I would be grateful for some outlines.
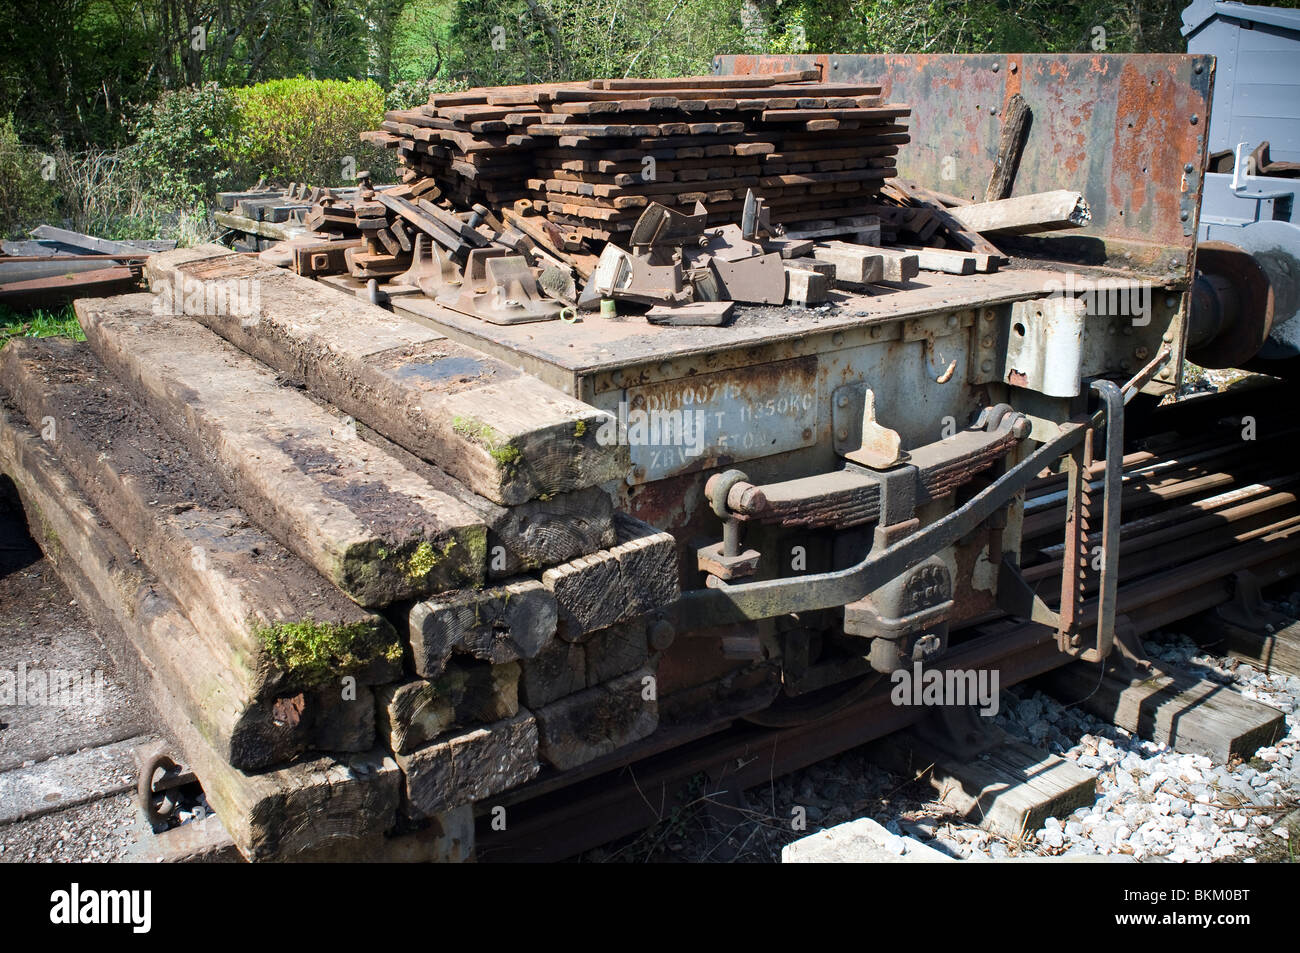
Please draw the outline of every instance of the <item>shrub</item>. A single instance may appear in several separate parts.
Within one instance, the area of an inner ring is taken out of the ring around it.
[[[301,78],[272,81],[232,91],[238,114],[238,133],[234,152],[240,164],[249,169],[253,180],[261,176],[280,182],[298,181],[319,185],[339,185],[354,181],[355,171],[366,167],[376,152],[358,141],[360,132],[377,128],[383,119],[384,91],[373,81],[312,80]]]
[[[42,175],[42,169],[55,170],[54,159],[24,145],[19,141],[11,114],[0,118],[0,237],[20,237],[25,229],[55,217],[56,190],[52,182]]]
[[[213,82],[199,86],[164,92],[160,98],[142,109],[132,127],[133,161],[150,196],[165,206],[174,208],[190,206],[223,189],[230,188],[234,174],[230,166],[231,148],[235,125],[234,105],[230,93]]]

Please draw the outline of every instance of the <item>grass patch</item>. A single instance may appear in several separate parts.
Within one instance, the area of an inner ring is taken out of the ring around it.
[[[36,310],[29,312],[17,312],[0,305],[0,347],[11,337],[67,337],[77,341],[85,341],[86,339],[72,306],[68,305],[57,311]]]

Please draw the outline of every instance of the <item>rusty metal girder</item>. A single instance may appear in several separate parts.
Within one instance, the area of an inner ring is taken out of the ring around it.
[[[1021,94],[1031,111],[1031,124],[1013,187],[1016,195],[1064,188],[1081,191],[1094,212],[1091,224],[1060,236],[998,240],[1019,251],[1114,268],[1167,284],[1185,286],[1191,281],[1215,68],[1212,56],[1172,54],[1128,55],[1078,54],[877,55],[820,54],[776,56],[718,56],[713,66],[721,74],[765,73],[819,66],[826,81],[880,83],[887,101],[909,104],[912,140],[899,151],[899,177],[951,195],[982,201],[996,161],[1004,112],[1014,95]]]

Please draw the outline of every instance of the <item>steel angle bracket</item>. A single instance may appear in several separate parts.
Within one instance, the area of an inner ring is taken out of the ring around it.
[[[901,449],[901,437],[896,431],[882,426],[876,421],[874,392],[863,383],[855,382],[837,387],[833,394],[832,415],[834,446],[836,453],[855,463],[874,469],[883,470],[897,465],[906,459],[906,455]]]
[[[449,288],[459,288],[461,281],[460,271],[447,255],[423,233],[417,233],[414,247],[411,265],[407,271],[390,280],[390,294],[393,286],[404,286],[417,290],[434,299]]]
[[[494,324],[506,325],[558,319],[563,303],[542,297],[535,275],[523,256],[511,254],[505,248],[481,248],[472,250],[467,261],[463,280],[458,289],[448,288],[438,299],[439,303],[466,314]]]

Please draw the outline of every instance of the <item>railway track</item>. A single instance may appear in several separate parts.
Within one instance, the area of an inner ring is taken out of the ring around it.
[[[1265,585],[1300,573],[1300,480],[1297,465],[1300,430],[1286,422],[1291,392],[1277,388],[1249,388],[1239,393],[1200,397],[1161,409],[1135,408],[1125,449],[1118,614],[1120,626],[1138,637],[1231,600],[1237,574],[1249,572]],[[663,730],[642,742],[564,775],[543,777],[483,806],[475,838],[480,861],[557,861],[646,828],[668,817],[692,779],[703,774],[716,792],[740,791],[908,727],[924,712],[891,703],[887,682],[867,679],[818,692],[806,716],[781,725],[757,712],[730,713],[715,723]],[[971,621],[953,633],[939,669],[998,669],[1002,689],[1042,675],[1071,661],[1057,650],[1055,631],[1043,625],[992,615]],[[1060,594],[1064,477],[1044,474],[1026,493],[1023,575],[1051,605]],[[1096,580],[1088,573],[1082,581],[1084,625],[1096,619]],[[504,805],[510,818],[504,830],[494,829],[491,809]]]

